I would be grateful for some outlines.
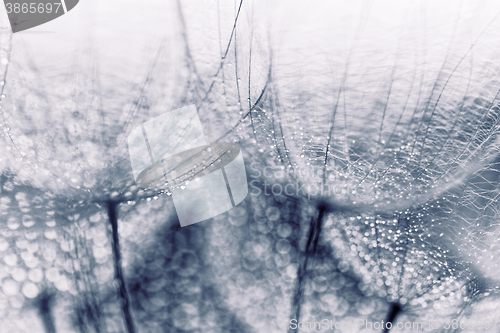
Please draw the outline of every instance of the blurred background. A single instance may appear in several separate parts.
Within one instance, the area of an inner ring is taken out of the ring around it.
[[[0,332],[313,332],[321,330],[343,332],[500,332],[498,260],[499,249],[499,104],[500,6],[496,1],[248,1],[81,1],[73,10],[52,22],[12,35],[3,6],[0,16]],[[153,117],[192,104],[196,105],[207,141],[235,142],[243,149],[250,194],[239,206],[211,219],[181,229],[169,191],[142,190],[135,185],[128,154],[127,137],[134,128]]]

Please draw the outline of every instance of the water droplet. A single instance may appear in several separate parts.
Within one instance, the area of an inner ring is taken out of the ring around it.
[[[4,258],[5,263],[10,266],[15,266],[17,263],[17,255],[15,254],[8,254],[10,255],[6,255]]]
[[[19,290],[19,286],[18,283],[13,280],[9,279],[6,279],[2,284],[2,289],[5,294],[9,296],[12,296],[18,294]]]
[[[7,224],[8,228],[12,230],[16,230],[20,225],[20,224],[16,219],[12,218],[10,218],[7,222]]]
[[[32,299],[38,296],[39,292],[39,290],[37,286],[33,283],[32,282],[28,282],[24,284],[22,288],[22,293],[23,293],[25,297]]]

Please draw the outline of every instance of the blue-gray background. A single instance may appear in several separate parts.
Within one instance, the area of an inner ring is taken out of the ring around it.
[[[0,189],[0,332],[50,332],[51,319],[57,332],[124,332],[123,321],[115,288],[106,210],[102,201],[119,200],[119,231],[135,323],[140,332],[285,332],[298,307],[293,297],[301,289],[301,321],[364,319],[375,321],[385,320],[392,302],[405,307],[398,318],[401,322],[461,318],[479,321],[493,320],[498,312],[498,220],[497,105],[500,6],[494,1],[427,1],[321,1],[243,1],[234,32],[240,1],[84,1],[64,16],[39,27],[11,35],[2,9],[0,73],[6,73],[0,115]],[[200,224],[180,229],[171,197],[135,189],[125,139],[136,125],[165,112],[196,103],[207,142],[222,139],[241,143],[250,181],[254,180],[248,198],[235,209]],[[307,254],[308,234],[321,206],[316,192],[309,197],[297,189],[304,185],[341,189],[323,200],[356,207],[327,213],[316,252]],[[274,174],[280,167],[311,170],[284,180]],[[293,196],[271,193],[289,184]],[[362,182],[367,188],[363,195],[350,192]],[[40,310],[45,299],[51,311]],[[307,256],[306,273],[299,271]]]

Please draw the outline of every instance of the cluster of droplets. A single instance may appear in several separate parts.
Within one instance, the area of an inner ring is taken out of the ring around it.
[[[60,292],[69,292],[75,296],[75,292],[71,279],[73,271],[73,261],[77,258],[71,257],[70,253],[74,248],[73,240],[65,238],[60,229],[55,229],[56,223],[48,220],[46,230],[42,232],[38,231],[3,231],[0,242],[3,260],[1,264],[2,286],[2,291],[5,297],[14,309],[20,309],[24,306],[30,306],[30,301],[38,297],[41,292],[48,289],[54,288]],[[9,308],[3,307],[3,316]],[[8,227],[12,229],[12,225]]]
[[[404,306],[414,306],[413,311],[430,307],[444,312],[462,304],[466,299],[464,287],[468,277],[463,274],[461,266],[449,259],[449,253],[440,241],[441,233],[437,234],[435,228],[429,223],[427,214],[421,212],[417,213],[406,211],[391,215],[363,215],[347,217],[333,217],[328,225],[328,237],[336,249],[335,255],[348,264],[361,276],[372,292],[390,302],[396,302]]]

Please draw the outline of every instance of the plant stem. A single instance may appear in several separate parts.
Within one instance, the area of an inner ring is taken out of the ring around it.
[[[108,201],[108,216],[112,229],[112,246],[115,274],[115,278],[119,283],[118,291],[121,303],[121,306],[126,328],[128,333],[136,333],[135,328],[130,308],[130,302],[128,293],[126,287],[121,261],[121,255],[119,243],[118,229],[117,208],[118,202]]]
[[[56,333],[56,330],[54,320],[51,309],[52,295],[45,291],[40,296],[38,304],[39,306],[39,313],[46,333]]]
[[[326,208],[322,204],[318,210],[318,215],[317,219],[312,218],[311,221],[309,231],[308,238],[304,255],[302,258],[302,262],[299,266],[297,274],[297,284],[293,298],[292,303],[292,314],[291,319],[295,319],[299,322],[300,317],[302,298],[306,274],[307,274],[308,265],[309,257],[313,256],[316,252],[319,239],[322,228],[322,224]],[[289,332],[293,331],[290,327]]]
[[[390,322],[392,324],[396,319],[398,315],[402,312],[402,308],[400,304],[398,303],[391,303],[390,306],[389,311],[387,315],[385,327],[383,333],[388,333],[390,330],[391,329],[387,327],[387,323]]]

